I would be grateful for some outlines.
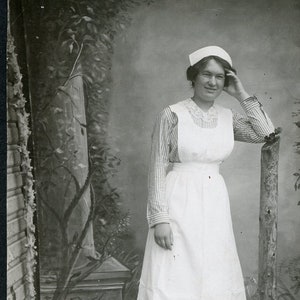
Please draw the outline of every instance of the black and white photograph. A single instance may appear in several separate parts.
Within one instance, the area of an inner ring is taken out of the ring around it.
[[[7,0],[6,79],[6,118],[7,140],[6,200],[7,300],[295,300],[300,299],[300,10],[300,0],[51,0]]]

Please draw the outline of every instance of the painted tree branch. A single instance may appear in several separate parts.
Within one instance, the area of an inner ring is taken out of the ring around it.
[[[276,271],[277,251],[277,213],[278,191],[278,172],[279,146],[280,138],[274,136],[272,140],[268,141],[262,148],[261,153],[261,184],[260,205],[259,228],[259,268],[258,289],[257,293],[260,300],[277,300],[277,275]]]
[[[91,197],[91,205],[89,214],[84,227],[77,241],[70,258],[66,265],[66,269],[61,270],[59,277],[57,281],[57,287],[52,300],[63,300],[69,292],[71,288],[70,282],[72,274],[72,271],[75,265],[77,259],[80,253],[81,248],[84,240],[88,231],[90,225],[94,217],[95,205],[95,201],[93,197]],[[90,185],[90,180],[88,175],[85,184]],[[70,207],[72,213],[78,202]],[[91,177],[92,176],[92,172],[89,173]],[[81,197],[83,194],[81,192]],[[77,284],[75,283],[74,287]]]
[[[63,165],[61,165],[57,167],[54,170],[61,168],[62,168],[68,172],[73,180],[75,184],[76,190],[76,194],[78,194],[80,190],[80,185],[78,179],[76,177],[69,168]]]
[[[85,128],[79,128],[75,118],[71,123],[77,131],[79,137],[88,136],[89,142],[94,141],[99,150],[106,144],[109,94],[110,90],[111,56],[113,45],[113,38],[118,31],[125,28],[124,18],[117,17],[126,9],[130,3],[135,4],[135,0],[115,1],[106,1],[102,2],[96,1],[68,1],[61,5],[61,1],[52,1],[42,18],[37,18],[40,31],[46,34],[39,34],[38,41],[34,30],[29,30],[29,42],[31,38],[30,54],[34,59],[38,57],[40,63],[32,66],[33,81],[38,86],[31,86],[33,105],[35,113],[34,120],[38,134],[37,142],[40,158],[43,154],[46,147],[46,153],[52,153],[51,159],[41,165],[49,168],[59,165],[64,160],[64,165],[70,168],[82,187],[78,196],[74,197],[74,190],[70,191],[68,182],[59,181],[60,177],[56,177],[57,189],[52,189],[53,195],[51,201],[56,204],[51,206],[59,209],[59,216],[67,208],[63,217],[70,242],[76,240],[77,234],[81,236],[82,230],[85,226],[88,216],[84,213],[80,213],[83,206],[89,207],[89,190],[88,185],[92,178],[85,178],[87,169],[79,170],[71,167],[80,162],[85,166],[87,161],[82,161],[80,155],[75,156],[79,159],[67,162],[63,159],[67,156],[74,157],[72,150],[77,150],[72,144],[79,145],[78,141],[71,142],[62,154],[57,147],[51,149],[43,135],[43,131],[38,129],[42,126],[47,127],[52,142],[66,141],[68,132],[63,131],[66,122],[60,128],[55,121],[69,120],[73,117],[69,114],[74,106],[76,112],[82,107],[78,104],[86,103],[87,113],[87,130],[86,135],[81,134]],[[98,202],[103,202],[103,209],[97,204],[97,213],[106,219],[115,218],[117,207],[114,194],[108,192],[112,188],[107,184],[100,182],[116,167],[115,159],[97,158],[95,154],[94,165],[101,166],[94,181]],[[66,79],[65,86],[73,79],[80,79],[81,71],[78,64],[82,64],[84,76],[82,85],[78,92],[84,90],[87,99],[80,97],[79,102],[68,93],[69,89],[61,85]],[[72,284],[84,275],[74,276],[71,269],[64,266],[63,270],[67,285]],[[68,258],[59,251],[57,258],[63,257],[61,264],[68,263],[73,250],[69,247]],[[70,37],[76,44],[77,48],[75,54],[71,45]],[[56,104],[64,113],[52,111]],[[57,230],[56,226],[50,222],[51,230]],[[55,136],[55,130],[60,131],[61,137]],[[52,258],[52,251],[44,251]],[[104,198],[107,193],[111,195],[104,202]],[[152,0],[144,0],[140,3],[150,2]],[[45,143],[39,143],[39,136]],[[78,251],[85,246],[80,244]],[[41,175],[50,176],[46,172]],[[80,122],[81,127],[86,122]],[[29,15],[27,20],[33,19]],[[81,217],[76,221],[77,215]],[[44,265],[48,267],[47,260]],[[110,152],[109,148],[104,152]],[[44,273],[42,267],[40,273]],[[97,149],[93,152],[97,154]]]
[[[82,74],[81,73],[75,74],[73,74],[79,59],[82,53],[83,45],[83,43],[81,43],[79,51],[73,64],[72,68],[68,77],[64,83],[64,84],[58,87],[55,93],[53,98],[51,97],[50,100],[36,113],[40,114],[46,110],[50,105],[53,101],[54,96],[55,98],[59,92],[62,92],[66,94],[70,99],[72,103],[76,106],[73,101],[71,96],[67,93],[64,90],[64,86],[65,88],[70,81],[70,80],[76,77],[77,76],[82,76]]]
[[[64,214],[64,215],[63,219],[66,225],[68,224],[70,217],[74,209],[79,202],[84,193],[85,193],[90,185],[92,179],[93,173],[96,171],[93,169],[89,169],[89,171],[85,181],[83,185],[80,189],[78,193],[76,193],[74,197],[71,201],[69,205]]]
[[[74,63],[71,71],[66,81],[63,85],[64,86],[66,86],[70,80],[70,79],[72,76],[77,64],[79,59],[82,52],[83,47],[83,43],[81,43],[80,48]]]
[[[64,299],[68,294],[76,285],[84,280],[87,276],[101,265],[102,265],[105,260],[109,257],[103,254],[97,259],[91,258],[91,261],[85,269],[77,276],[72,275],[72,267],[69,271],[68,281],[66,283],[61,295],[59,299]],[[86,223],[85,228],[87,230],[94,217],[95,209],[95,202],[94,193],[92,185],[91,186],[91,209],[90,214]],[[79,239],[76,246],[77,249],[80,249],[80,246],[82,243],[86,234],[83,229],[82,235],[83,234]],[[74,263],[73,266],[74,268]]]

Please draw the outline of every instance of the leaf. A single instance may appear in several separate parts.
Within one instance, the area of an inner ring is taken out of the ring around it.
[[[76,132],[75,128],[71,127],[70,127],[66,129],[66,132],[70,133],[68,132],[75,133]]]
[[[87,28],[91,33],[93,31],[92,26],[90,23],[87,23]]]
[[[94,41],[95,40],[92,36],[88,35],[86,35],[83,37],[83,41],[86,41],[84,42],[89,41]]]
[[[92,26],[94,34],[98,34],[98,30],[96,25],[95,27],[94,23],[93,26]]]
[[[66,74],[61,71],[58,71],[57,74],[59,77],[65,77]]]
[[[73,25],[75,25],[75,26],[79,24],[82,20],[81,17],[80,19],[74,22],[73,21]]]
[[[61,47],[63,47],[71,40],[69,39],[64,41],[63,41],[61,45]]]
[[[74,48],[73,44],[75,43],[71,43],[69,46],[69,53],[71,54],[73,50],[73,46]]]
[[[53,110],[54,114],[63,112],[63,109],[58,107],[55,107]]]
[[[87,6],[87,10],[90,14],[94,14],[94,12],[93,8],[92,8],[89,6]]]
[[[55,152],[59,154],[65,153],[64,152],[62,149],[58,148],[54,150],[56,151]]]
[[[76,32],[70,28],[67,30],[67,34],[70,35],[74,34]]]
[[[110,42],[110,39],[108,35],[103,33],[101,36],[103,37],[103,39],[109,42]]]
[[[276,129],[275,127],[275,133],[276,135],[281,133],[282,132],[282,128],[281,127],[277,127]]]
[[[295,121],[296,126],[300,128],[300,121],[296,122]]]
[[[81,18],[87,22],[90,22],[94,20],[92,18],[87,16],[84,16]]]

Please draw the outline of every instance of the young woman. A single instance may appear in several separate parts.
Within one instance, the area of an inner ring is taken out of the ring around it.
[[[255,96],[249,96],[232,66],[232,60],[225,50],[215,45],[198,49],[189,56],[190,65],[187,71],[187,79],[191,82],[194,92],[192,97],[165,108],[159,115],[153,132],[149,178],[149,190],[147,216],[149,225],[149,230],[139,288],[138,300],[246,300],[242,273],[234,239],[228,194],[223,178],[219,172],[219,166],[230,154],[234,145],[234,140],[255,143],[264,142],[264,138],[274,132],[274,127]],[[247,115],[243,115],[214,103],[223,90],[240,102]]]

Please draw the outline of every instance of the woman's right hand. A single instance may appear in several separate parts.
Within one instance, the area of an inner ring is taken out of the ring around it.
[[[155,242],[161,247],[167,250],[172,250],[173,242],[173,233],[170,224],[166,223],[158,223],[160,224],[156,224],[154,230],[154,234]]]

